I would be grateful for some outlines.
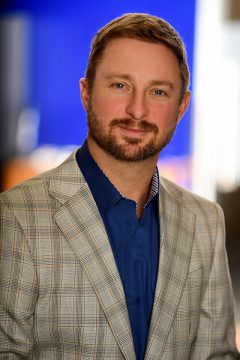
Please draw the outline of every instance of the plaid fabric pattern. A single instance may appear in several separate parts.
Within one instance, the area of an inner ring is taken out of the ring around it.
[[[0,195],[0,359],[89,359],[123,359],[134,360],[135,356],[127,309],[121,282],[106,233],[100,216],[89,189],[78,167],[74,154],[59,167],[26,182]],[[236,359],[232,289],[229,275],[224,242],[224,223],[222,211],[218,206],[186,191],[166,180],[161,178],[160,200],[161,228],[161,246],[157,286],[145,360]]]

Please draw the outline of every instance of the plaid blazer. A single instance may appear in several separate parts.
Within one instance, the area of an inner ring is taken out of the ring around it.
[[[80,171],[74,153],[59,167],[26,182],[0,195],[1,208],[0,227],[1,234],[0,247],[0,359],[86,359],[122,359],[135,360],[135,354],[124,292],[105,229],[97,207],[87,184]],[[161,227],[160,256],[156,290],[145,360],[236,359],[232,290],[224,244],[224,223],[222,211],[219,206],[190,193],[165,179],[161,179],[160,200]]]

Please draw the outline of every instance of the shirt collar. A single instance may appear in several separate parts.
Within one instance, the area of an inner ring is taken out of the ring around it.
[[[86,139],[81,148],[77,151],[76,158],[79,167],[90,189],[101,214],[105,213],[111,206],[115,204],[124,197],[114,186],[102,171],[97,164],[91,155],[88,148],[87,141]],[[148,200],[145,206],[158,194],[159,188],[159,177],[157,168],[156,168],[153,175],[149,196]]]
[[[99,167],[93,158],[90,153],[87,144],[86,139],[81,148],[77,151],[76,158],[81,171],[90,189],[101,214],[105,213],[109,207],[110,207],[120,200],[122,196],[112,184]]]
[[[156,167],[152,178],[150,190],[148,199],[146,204],[144,205],[146,206],[159,192],[159,175],[157,167]]]

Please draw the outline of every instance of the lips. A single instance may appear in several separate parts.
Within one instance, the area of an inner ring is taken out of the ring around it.
[[[119,126],[120,128],[126,131],[134,133],[138,133],[139,134],[148,132],[150,131],[142,129],[136,128],[131,128],[120,126]]]
[[[111,125],[111,127],[118,127],[127,132],[130,133],[138,135],[145,134],[148,132],[151,132],[158,133],[158,129],[156,125],[150,123],[144,120],[135,121],[131,119],[126,119],[116,119],[112,120]]]

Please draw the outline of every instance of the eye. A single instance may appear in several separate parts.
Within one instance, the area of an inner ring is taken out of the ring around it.
[[[116,89],[124,89],[125,85],[122,83],[115,83],[111,84],[111,88],[112,87]]]
[[[166,96],[167,95],[166,92],[160,89],[154,89],[153,92],[153,94],[159,97]]]
[[[125,87],[126,86],[122,83],[115,83],[111,85],[113,86],[112,87],[116,88],[117,89],[124,89]]]

